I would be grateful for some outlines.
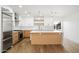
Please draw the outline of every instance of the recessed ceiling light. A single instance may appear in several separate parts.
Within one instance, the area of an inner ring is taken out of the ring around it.
[[[17,7],[21,8],[24,6],[20,5]]]

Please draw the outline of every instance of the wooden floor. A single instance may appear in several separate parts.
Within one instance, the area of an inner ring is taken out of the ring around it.
[[[70,53],[79,53],[79,43],[77,43],[69,39],[65,38],[63,41],[63,45],[65,49],[66,50]]]
[[[25,39],[24,39],[13,47],[6,52],[9,53],[65,53],[66,52],[63,46],[61,45],[31,45],[31,42],[29,38]]]
[[[71,41],[70,39],[65,39],[63,40],[63,46],[62,45],[31,45],[31,42],[29,38],[23,39],[22,41],[16,44],[15,46],[13,46],[13,47],[7,51],[7,53],[68,53],[69,52],[69,53],[79,53],[79,44],[76,43]],[[63,47],[64,46],[64,47]]]

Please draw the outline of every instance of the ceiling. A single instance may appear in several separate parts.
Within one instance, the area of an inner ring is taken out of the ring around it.
[[[66,16],[79,12],[79,6],[77,5],[20,5],[22,6],[14,5],[7,5],[15,11],[13,12],[15,12],[20,15],[31,16],[40,16],[38,15],[45,16],[57,16],[61,17]]]

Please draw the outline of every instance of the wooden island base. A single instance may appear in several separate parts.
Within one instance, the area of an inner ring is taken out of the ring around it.
[[[62,37],[61,32],[31,32],[30,35],[31,39],[30,37],[31,43],[33,45],[45,45],[54,44],[59,45],[57,44],[62,44]]]

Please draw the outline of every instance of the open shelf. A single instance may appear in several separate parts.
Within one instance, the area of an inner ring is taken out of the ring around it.
[[[42,16],[38,16],[34,18],[34,25],[39,25],[37,26],[44,25],[44,17]]]

